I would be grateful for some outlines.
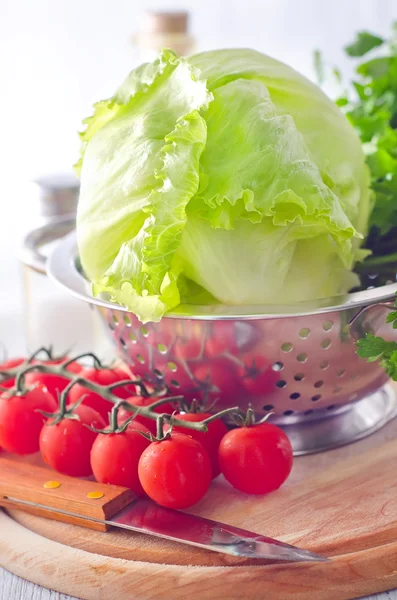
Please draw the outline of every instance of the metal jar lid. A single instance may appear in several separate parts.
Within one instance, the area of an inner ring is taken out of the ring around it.
[[[53,174],[41,177],[35,180],[39,191],[39,213],[40,217],[50,218],[65,215],[76,214],[80,185],[79,180],[71,173],[62,173],[60,174]]]

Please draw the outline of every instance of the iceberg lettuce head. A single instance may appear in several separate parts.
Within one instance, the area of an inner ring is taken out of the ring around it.
[[[367,172],[359,138],[337,106],[314,84],[284,64],[250,49],[229,49],[201,53],[186,59],[166,50],[152,63],[147,63],[132,71],[113,97],[94,106],[94,114],[85,121],[80,162],[76,165],[82,179],[77,219],[77,237],[82,265],[93,286],[93,294],[107,293],[111,299],[127,307],[143,321],[156,321],[180,304],[211,304],[246,305],[287,304],[346,292],[357,282],[351,268],[362,256],[359,243],[366,231],[370,208]]]

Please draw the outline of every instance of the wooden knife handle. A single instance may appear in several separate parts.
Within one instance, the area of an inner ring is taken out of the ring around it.
[[[45,517],[102,531],[106,531],[107,527],[104,521],[109,519],[136,498],[132,491],[126,488],[69,477],[42,467],[16,461],[0,455],[0,506],[21,510]],[[32,504],[22,504],[23,501]]]

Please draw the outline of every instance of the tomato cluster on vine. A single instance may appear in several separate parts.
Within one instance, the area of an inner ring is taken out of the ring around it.
[[[44,361],[34,356],[29,359],[16,359],[0,365],[2,392],[0,396],[0,446],[8,452],[23,455],[40,451],[43,459],[54,470],[75,477],[87,477],[93,474],[97,481],[131,488],[138,497],[145,494],[161,505],[173,508],[186,508],[198,502],[206,493],[212,480],[221,473],[237,490],[252,494],[264,494],[279,488],[289,475],[293,461],[291,444],[282,429],[265,421],[255,424],[251,408],[244,414],[236,407],[214,415],[198,402],[169,396],[169,387],[150,389],[139,379],[135,379],[123,366],[105,367],[96,359],[93,367],[82,366],[76,358],[55,359],[49,355]],[[229,430],[222,418],[226,412],[232,414],[240,426]]]

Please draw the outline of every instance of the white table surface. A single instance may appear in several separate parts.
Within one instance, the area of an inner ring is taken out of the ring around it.
[[[39,586],[26,581],[0,568],[0,600],[77,600],[69,596],[48,590]],[[392,591],[368,597],[365,600],[397,600],[397,590]],[[172,600],[165,597],[163,600]],[[334,600],[339,600],[336,596]],[[108,600],[104,598],[103,600]]]

